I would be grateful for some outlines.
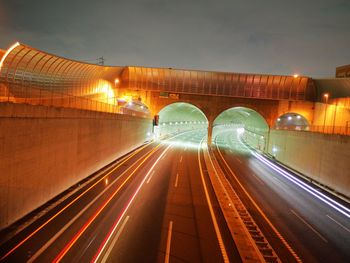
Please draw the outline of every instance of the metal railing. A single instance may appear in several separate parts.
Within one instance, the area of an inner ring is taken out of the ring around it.
[[[348,121],[345,126],[325,126],[321,125],[295,126],[290,125],[286,126],[277,126],[273,127],[273,129],[278,130],[302,131],[309,132],[323,133],[327,134],[344,135],[350,136],[350,129]]]
[[[48,90],[30,87],[27,86],[25,87],[18,85],[13,85],[9,88],[4,84],[0,82],[0,102],[9,102],[13,103],[34,105],[49,106],[61,108],[67,108],[78,109],[101,112],[119,114],[123,114],[140,117],[149,118],[149,114],[143,113],[145,112],[134,111],[130,109],[126,109],[120,106],[88,98],[76,96],[59,92],[50,91]]]

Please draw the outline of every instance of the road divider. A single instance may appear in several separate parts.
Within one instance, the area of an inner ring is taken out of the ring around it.
[[[277,229],[268,218],[266,215],[247,191],[243,186],[231,168],[227,163],[219,148],[217,143],[215,143],[216,145],[216,149],[221,159],[223,164],[226,168],[225,170],[229,172],[232,177],[240,188],[248,198],[257,211],[262,217],[269,226],[274,233],[282,243],[287,249],[293,258],[298,262],[302,262],[302,261],[295,251],[280,233]],[[265,238],[265,239],[267,243],[267,239]],[[276,251],[275,254],[277,255]],[[262,233],[261,230],[260,233]]]
[[[199,142],[198,149],[198,159],[200,171],[201,178],[203,187],[210,213],[214,228],[218,241],[219,245],[223,258],[224,262],[227,263],[229,262],[229,258],[223,240],[217,221],[209,194],[207,188],[204,177],[204,173],[202,168],[202,164],[200,156],[200,152],[205,138],[204,137],[200,143]]]

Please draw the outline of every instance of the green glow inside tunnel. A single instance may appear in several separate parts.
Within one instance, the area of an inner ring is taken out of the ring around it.
[[[188,103],[178,102],[169,105],[163,108],[159,113],[159,126],[155,128],[155,133],[159,136],[190,130],[208,128],[208,122],[206,117],[204,113],[200,109],[193,105]]]
[[[224,111],[214,120],[213,127],[213,134],[212,139],[214,140],[217,135],[224,130],[231,129],[239,129],[243,133],[242,135],[245,141],[253,147],[258,149],[263,150],[267,147],[267,139],[269,127],[266,121],[259,113],[254,110],[248,108],[242,107],[235,107]]]

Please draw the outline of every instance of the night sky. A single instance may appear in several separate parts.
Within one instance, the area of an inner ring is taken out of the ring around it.
[[[170,0],[125,0],[121,1],[87,0],[0,0],[0,48],[5,49],[14,42],[18,41],[54,54],[79,60],[93,60],[101,56],[105,57],[107,65],[130,65],[210,70],[219,71],[282,74],[290,75],[295,73],[321,78],[334,76],[336,66],[350,64],[350,0],[218,0]]]

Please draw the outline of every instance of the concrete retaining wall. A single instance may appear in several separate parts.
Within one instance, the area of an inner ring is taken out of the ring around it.
[[[144,119],[130,116],[71,109],[62,109],[50,107],[5,103],[0,103],[0,229],[4,228],[46,202],[68,188],[144,142],[148,134],[152,129],[152,120]]]
[[[268,152],[276,157],[276,159],[311,178],[316,181],[350,198],[350,136],[331,135],[309,132],[285,131],[271,130],[269,143]]]

